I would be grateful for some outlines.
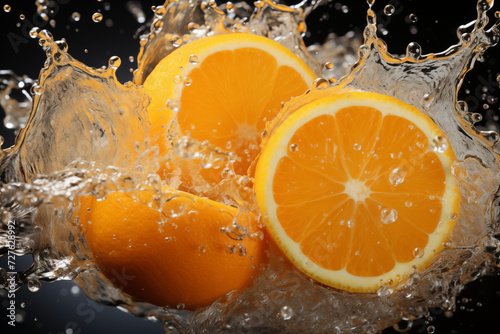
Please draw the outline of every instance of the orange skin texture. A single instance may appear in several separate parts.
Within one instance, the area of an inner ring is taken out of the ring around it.
[[[250,286],[259,273],[261,264],[267,261],[267,245],[263,240],[256,238],[246,238],[240,241],[232,240],[220,228],[227,227],[238,213],[237,209],[198,197],[194,200],[182,195],[162,204],[161,209],[142,204],[150,202],[152,195],[147,192],[136,193],[138,201],[121,192],[114,192],[107,196],[105,200],[97,200],[92,197],[84,197],[80,199],[81,207],[79,214],[81,227],[86,230],[86,239],[89,249],[93,254],[95,263],[102,272],[114,285],[133,297],[156,305],[183,308],[190,310],[207,306],[230,291]],[[253,232],[257,231],[259,222],[254,215],[250,214],[238,220],[241,225]],[[244,246],[247,252],[246,256],[228,253],[227,248],[236,244]],[[172,218],[172,213],[178,212],[182,205],[182,213]]]

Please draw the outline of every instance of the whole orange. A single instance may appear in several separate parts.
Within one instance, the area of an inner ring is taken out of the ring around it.
[[[261,263],[266,261],[266,243],[259,237],[245,237],[241,240],[233,240],[222,229],[232,225],[233,219],[249,233],[262,236],[258,226],[259,222],[253,214],[242,214],[235,208],[216,202],[177,191],[169,190],[159,198],[154,197],[152,193],[144,191],[131,193],[113,192],[102,201],[90,196],[80,198],[78,212],[81,227],[86,231],[86,241],[99,269],[114,285],[133,297],[156,305],[192,310],[209,305],[223,295],[233,290],[249,286],[259,273]]]

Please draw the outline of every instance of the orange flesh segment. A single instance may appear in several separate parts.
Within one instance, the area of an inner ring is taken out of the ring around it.
[[[193,69],[189,74],[192,84],[183,88],[178,121],[181,131],[200,141],[208,140],[214,147],[235,152],[241,160],[235,164],[235,172],[239,175],[245,175],[248,168],[259,152],[261,139],[260,135],[264,130],[266,121],[272,120],[280,109],[282,102],[286,102],[290,97],[302,94],[309,86],[297,71],[286,65],[278,66],[275,58],[266,52],[255,48],[241,48],[233,50],[218,51],[205,58],[199,67]],[[236,76],[240,80],[233,80]]]
[[[366,107],[348,107],[338,111],[335,116],[327,115],[318,116],[301,126],[294,134],[288,144],[287,155],[280,160],[277,166],[272,186],[277,209],[277,216],[288,236],[295,242],[299,243],[302,251],[312,261],[325,269],[336,270],[345,269],[348,273],[362,277],[378,276],[391,270],[397,262],[402,263],[415,259],[415,250],[427,246],[428,235],[436,229],[441,217],[441,203],[446,185],[443,167],[437,153],[428,150],[428,140],[424,133],[410,121],[399,116],[391,115],[384,116],[377,109]],[[361,182],[366,192],[359,191],[357,200],[344,193],[346,185],[353,180]],[[404,182],[396,185],[390,182],[391,173],[398,169],[403,170]],[[397,211],[397,218],[389,223],[384,223],[381,217],[391,220],[391,210]],[[402,206],[401,198],[409,198]]]

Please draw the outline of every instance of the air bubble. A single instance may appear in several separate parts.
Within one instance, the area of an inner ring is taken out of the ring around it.
[[[356,151],[360,151],[362,147],[360,144],[356,143],[353,145],[353,149]]]
[[[404,180],[407,173],[407,170],[403,168],[398,167],[398,168],[393,169],[389,176],[389,180],[392,185],[396,186],[402,183],[403,183]]]
[[[395,11],[395,7],[392,5],[389,4],[384,7],[384,14],[388,16],[389,16],[393,15]]]
[[[391,224],[395,222],[397,220],[398,216],[398,212],[394,209],[392,209],[384,208],[381,212],[380,218],[383,224]]]
[[[410,14],[409,17],[410,22],[415,23],[418,21],[418,17],[414,14]]]
[[[11,10],[11,6],[7,4],[6,3],[3,7],[4,12],[10,12]]]
[[[97,12],[92,15],[92,20],[97,23],[102,21],[103,17],[103,14]]]

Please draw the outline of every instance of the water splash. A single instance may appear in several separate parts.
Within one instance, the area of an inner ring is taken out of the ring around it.
[[[307,51],[302,39],[303,35],[306,31],[305,17],[317,4],[305,7],[305,3],[294,7],[275,4],[269,0],[257,1],[255,10],[244,2],[225,4],[219,6],[213,1],[188,0],[184,1],[166,1],[163,6],[158,6],[154,8],[155,17],[151,25],[150,33],[142,36],[140,42],[141,47],[138,57],[138,69],[134,73],[134,82],[141,85],[159,61],[181,45],[209,35],[236,32],[243,32],[261,35],[272,39],[290,49],[319,74],[320,70],[319,66]],[[181,42],[172,44],[172,40]]]
[[[497,152],[498,134],[479,130],[475,125],[477,119],[458,98],[458,91],[466,74],[485,51],[497,43],[500,34],[498,22],[488,28],[487,12],[494,4],[490,1],[478,0],[478,19],[459,28],[460,42],[441,53],[424,55],[418,43],[409,43],[405,56],[399,57],[389,54],[385,42],[377,36],[376,18],[370,6],[362,43],[354,35],[330,38],[325,44],[309,47],[310,56],[301,39],[305,31],[304,18],[316,6],[307,2],[290,8],[267,1],[257,2],[255,11],[245,3],[216,6],[215,2],[187,1],[170,1],[156,8],[150,33],[142,37],[138,68],[133,81],[139,85],[162,58],[180,45],[211,34],[241,31],[259,34],[276,40],[295,52],[327,80],[321,78],[301,100],[292,100],[264,134],[264,141],[281,121],[307,101],[343,90],[367,90],[397,97],[427,113],[443,130],[458,158],[452,174],[458,179],[461,195],[461,209],[455,230],[445,249],[429,270],[412,274],[403,285],[395,287],[388,282],[374,294],[354,294],[328,288],[312,281],[288,265],[276,249],[271,249],[270,262],[251,288],[230,293],[208,307],[194,312],[178,309],[164,309],[132,299],[98,273],[75,222],[71,220],[74,198],[89,193],[101,198],[116,190],[128,191],[146,188],[161,196],[162,182],[156,174],[160,159],[191,161],[194,173],[206,169],[224,173],[224,182],[212,185],[200,181],[191,191],[249,211],[256,209],[250,178],[235,175],[231,168],[234,157],[190,138],[170,134],[174,149],[165,157],[159,157],[153,148],[137,138],[145,138],[148,126],[145,111],[147,99],[140,86],[130,83],[121,86],[114,74],[121,61],[113,57],[106,69],[92,69],[71,58],[65,41],[55,42],[47,31],[32,30],[47,54],[47,61],[33,90],[32,111],[13,148],[3,151],[0,162],[3,183],[0,192],[1,218],[4,225],[13,218],[20,223],[16,254],[33,254],[34,264],[27,271],[15,274],[16,282],[37,290],[42,280],[75,279],[90,298],[103,303],[118,305],[139,316],[156,318],[163,322],[166,332],[204,333],[256,331],[353,332],[373,333],[397,323],[401,328],[411,327],[412,320],[428,316],[432,307],[454,310],[456,297],[467,283],[496,270],[500,250],[498,190],[500,165]],[[252,237],[235,225],[224,231],[232,239]],[[7,236],[5,227],[0,233],[0,248],[5,253]],[[178,174],[165,181],[170,187],[180,188]],[[398,172],[391,176],[396,184],[405,178]],[[0,272],[0,285],[10,275]],[[436,149],[445,149],[441,141],[436,140]],[[388,209],[387,214],[391,221],[397,216]],[[229,252],[239,252],[236,247]]]

